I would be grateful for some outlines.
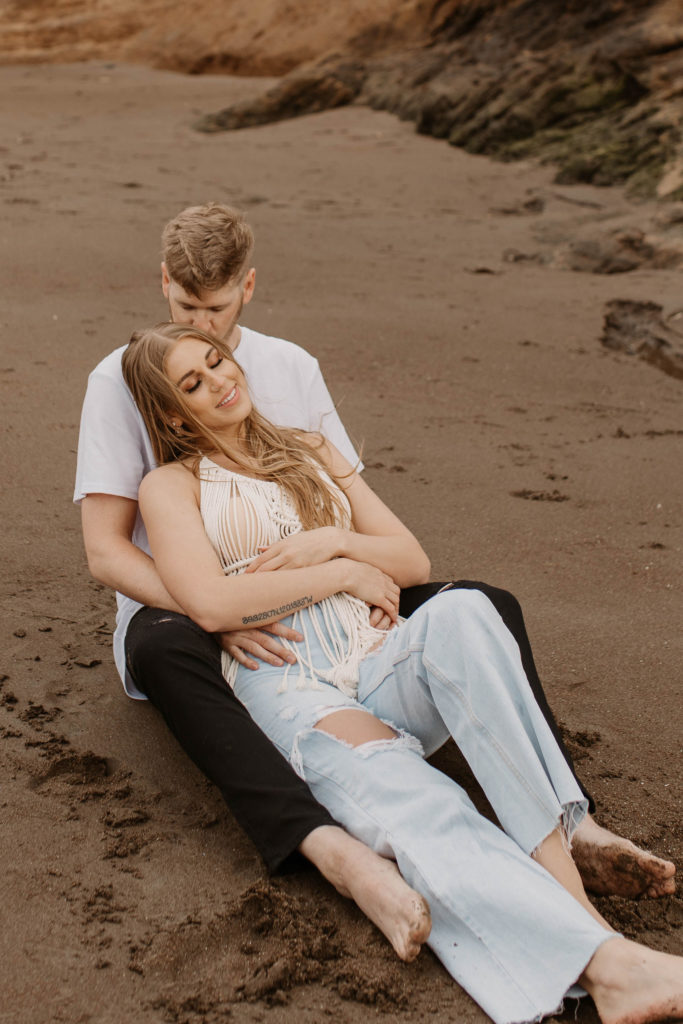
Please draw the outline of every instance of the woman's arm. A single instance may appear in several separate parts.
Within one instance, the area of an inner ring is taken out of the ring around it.
[[[429,578],[430,562],[416,538],[352,468],[348,461],[326,440],[320,449],[331,473],[340,480],[351,506],[354,530],[326,527],[298,534],[270,546],[249,566],[248,573],[314,565],[320,562],[339,557],[349,558],[372,565],[391,576],[401,588],[426,582]]]
[[[183,609],[172,599],[160,578],[154,562],[146,553],[132,543],[138,502],[116,495],[94,493],[85,495],[81,502],[83,535],[89,567],[94,578],[144,605],[185,613]],[[301,640],[300,634],[281,623],[274,622],[263,631],[254,627],[222,632],[217,635],[217,640],[236,660],[250,668],[257,669],[259,665],[255,658],[274,665],[280,665],[294,656],[278,641],[279,636],[295,641]]]
[[[217,556],[205,532],[199,508],[199,481],[179,463],[162,467],[147,475],[140,486],[139,500],[157,570],[169,593],[195,622],[209,633],[271,623],[300,608],[317,602],[344,589],[372,605],[379,606],[395,620],[397,613],[399,590],[391,578],[375,567],[343,557],[305,568],[295,568],[272,574],[225,576]]]

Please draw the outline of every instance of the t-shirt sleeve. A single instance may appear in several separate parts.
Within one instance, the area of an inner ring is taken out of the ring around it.
[[[148,442],[145,431],[132,398],[124,383],[96,369],[90,376],[81,416],[74,501],[78,502],[89,493],[102,493],[125,497],[136,500],[140,482],[149,468],[145,460],[145,453]]]
[[[364,467],[358,455],[336,410],[331,396],[326,385],[317,360],[312,359],[310,377],[308,381],[307,397],[308,419],[307,428],[311,431],[321,432],[334,445],[356,470],[360,472]]]

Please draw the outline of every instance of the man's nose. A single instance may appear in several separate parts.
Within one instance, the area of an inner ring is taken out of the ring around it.
[[[207,312],[200,310],[198,310],[193,313],[192,322],[192,326],[205,331],[210,331],[210,318]]]

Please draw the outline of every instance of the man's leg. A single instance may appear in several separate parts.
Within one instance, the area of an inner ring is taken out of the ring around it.
[[[137,684],[164,718],[170,730],[194,763],[220,790],[233,815],[256,846],[270,872],[277,869],[314,828],[336,824],[329,814],[312,796],[308,788],[258,728],[222,677],[219,645],[187,617],[157,609],[143,608],[135,615],[128,628],[126,640],[127,664]]]
[[[431,583],[404,589],[401,594],[400,614],[405,617],[445,587],[479,590],[491,601],[518,645],[524,670],[537,703],[555,738],[562,753],[582,791],[589,801],[590,813],[586,816],[574,835],[573,854],[585,887],[595,893],[658,897],[675,892],[675,867],[672,862],[661,859],[638,847],[630,841],[600,826],[591,815],[596,810],[593,798],[579,779],[547,700],[537,672],[520,604],[510,592],[476,581],[460,580],[449,583]]]
[[[402,959],[415,959],[429,927],[422,899],[405,883],[394,863],[378,855],[340,828],[249,715],[221,675],[221,651],[214,639],[185,616],[157,609],[143,608],[133,617],[126,635],[127,664],[140,690],[146,694],[192,761],[220,790],[231,812],[255,845],[270,871],[275,871],[297,850],[310,860],[341,894],[354,899],[365,914],[379,927]]]

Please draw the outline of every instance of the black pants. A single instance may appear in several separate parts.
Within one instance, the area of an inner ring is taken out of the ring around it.
[[[126,638],[127,665],[135,683],[162,715],[175,738],[199,769],[219,788],[231,812],[258,849],[270,871],[276,871],[314,828],[336,823],[246,712],[225,682],[221,670],[220,649],[214,638],[185,616],[155,608],[143,608],[131,619]],[[473,581],[458,581],[452,586],[481,590],[492,602],[519,645],[523,664],[534,694],[573,772],[572,761],[564,746],[538,677],[520,606],[511,593]],[[402,592],[400,612],[406,616],[445,585],[436,583],[406,589]]]

